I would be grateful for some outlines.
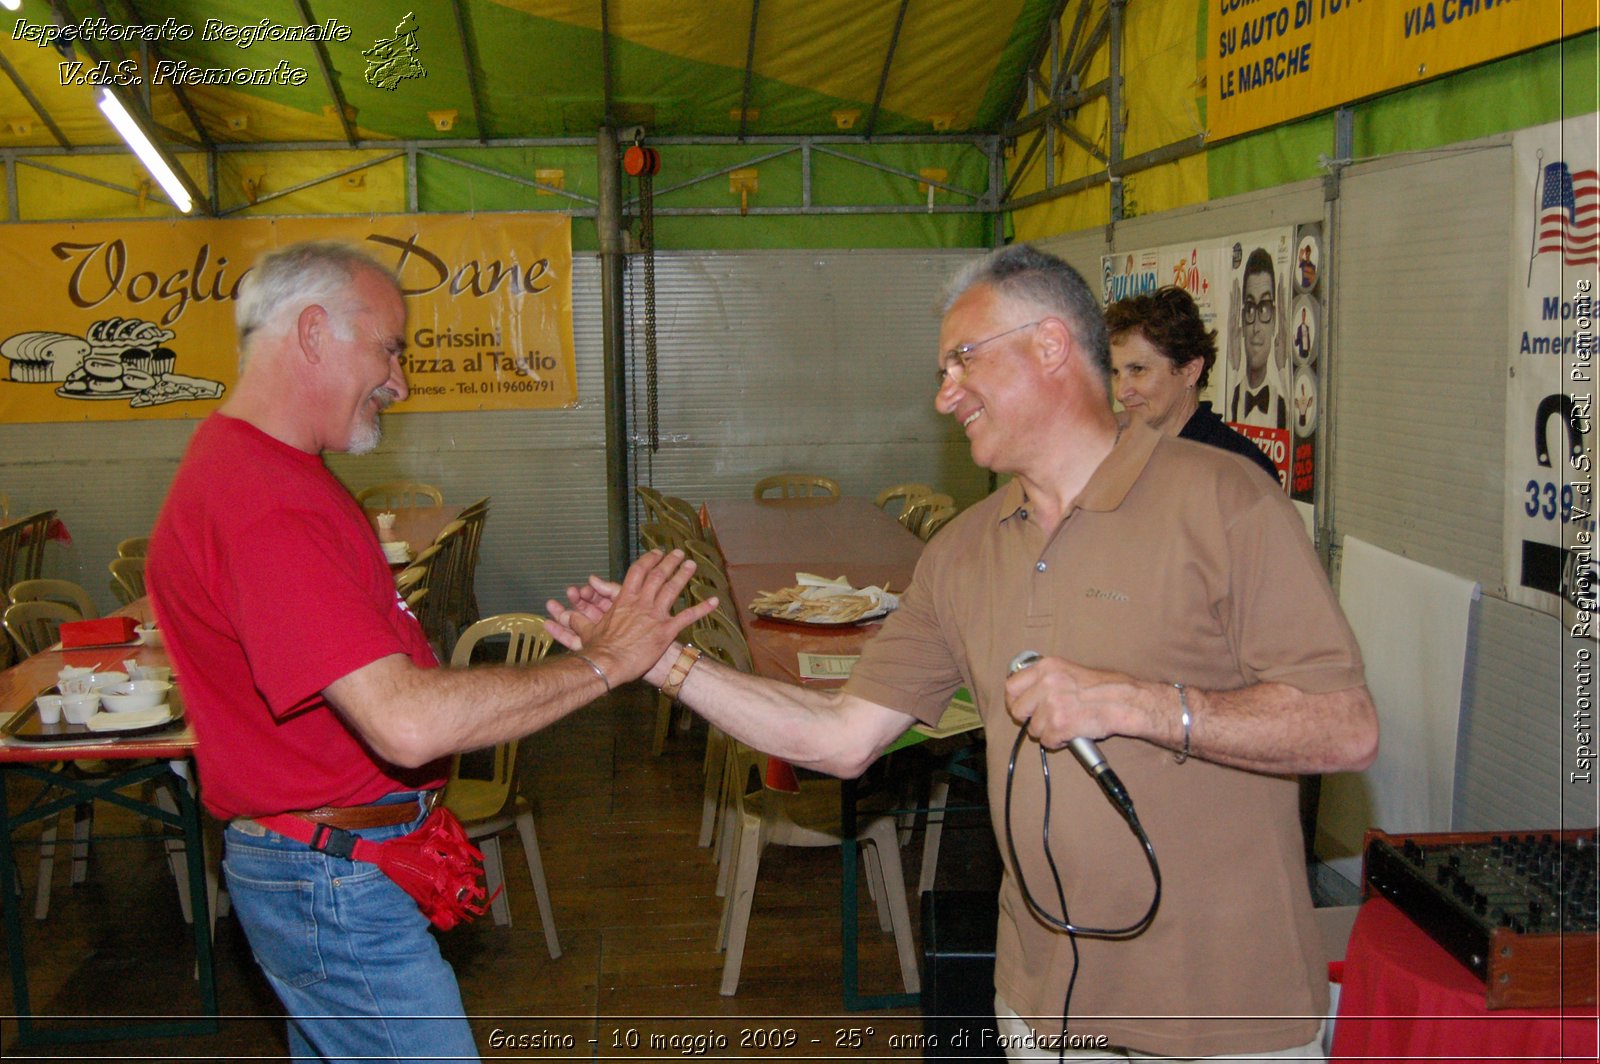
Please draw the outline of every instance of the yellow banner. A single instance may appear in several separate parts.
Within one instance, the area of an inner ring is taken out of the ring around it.
[[[570,220],[560,215],[426,215],[402,216],[8,225],[0,256],[0,290],[13,293],[0,338],[0,420],[13,423],[197,418],[222,402],[238,373],[232,305],[250,264],[269,249],[305,240],[339,240],[358,245],[396,273],[406,297],[408,320],[406,370],[412,396],[394,412],[558,408],[577,403],[573,348]]]
[[[1503,57],[1597,28],[1597,5],[1549,0],[1208,0],[1207,91],[1209,138],[1220,139],[1273,125]]]

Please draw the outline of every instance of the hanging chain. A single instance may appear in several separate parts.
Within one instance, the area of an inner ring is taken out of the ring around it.
[[[655,273],[654,260],[653,176],[648,169],[639,176],[640,224],[640,246],[643,258],[645,308],[644,334],[647,410],[647,431],[651,453],[658,451],[660,442],[659,430]]]

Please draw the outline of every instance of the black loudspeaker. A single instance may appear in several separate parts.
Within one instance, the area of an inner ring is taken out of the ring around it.
[[[923,984],[921,997],[925,1061],[950,1061],[980,1059],[1004,1059],[1005,1054],[997,1045],[998,1032],[993,1011],[997,891],[993,890],[934,890],[922,895]]]

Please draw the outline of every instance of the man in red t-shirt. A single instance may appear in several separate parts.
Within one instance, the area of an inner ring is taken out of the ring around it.
[[[400,361],[405,345],[405,305],[394,278],[368,257],[339,244],[301,244],[267,255],[246,278],[235,309],[244,369],[228,400],[196,430],[153,531],[146,581],[193,715],[204,805],[229,824],[225,865],[231,899],[256,956],[290,1014],[291,1056],[423,1059],[477,1056],[455,980],[415,902],[373,865],[322,853],[263,827],[255,818],[291,813],[380,842],[418,827],[448,773],[448,756],[535,732],[650,668],[678,633],[710,610],[708,605],[670,612],[694,565],[679,554],[648,553],[631,567],[605,632],[579,655],[562,655],[531,667],[440,670],[421,628],[396,591],[385,557],[358,503],[322,463],[322,452],[367,453],[378,444],[380,411],[409,394]]]

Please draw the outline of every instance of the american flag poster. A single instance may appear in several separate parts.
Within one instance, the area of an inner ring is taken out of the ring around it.
[[[1597,556],[1594,426],[1600,362],[1596,349],[1596,302],[1600,295],[1600,175],[1594,113],[1518,132],[1513,138],[1512,281],[1506,451],[1507,475],[1505,558],[1508,598],[1561,617],[1574,636],[1593,639],[1600,628],[1600,565]]]

